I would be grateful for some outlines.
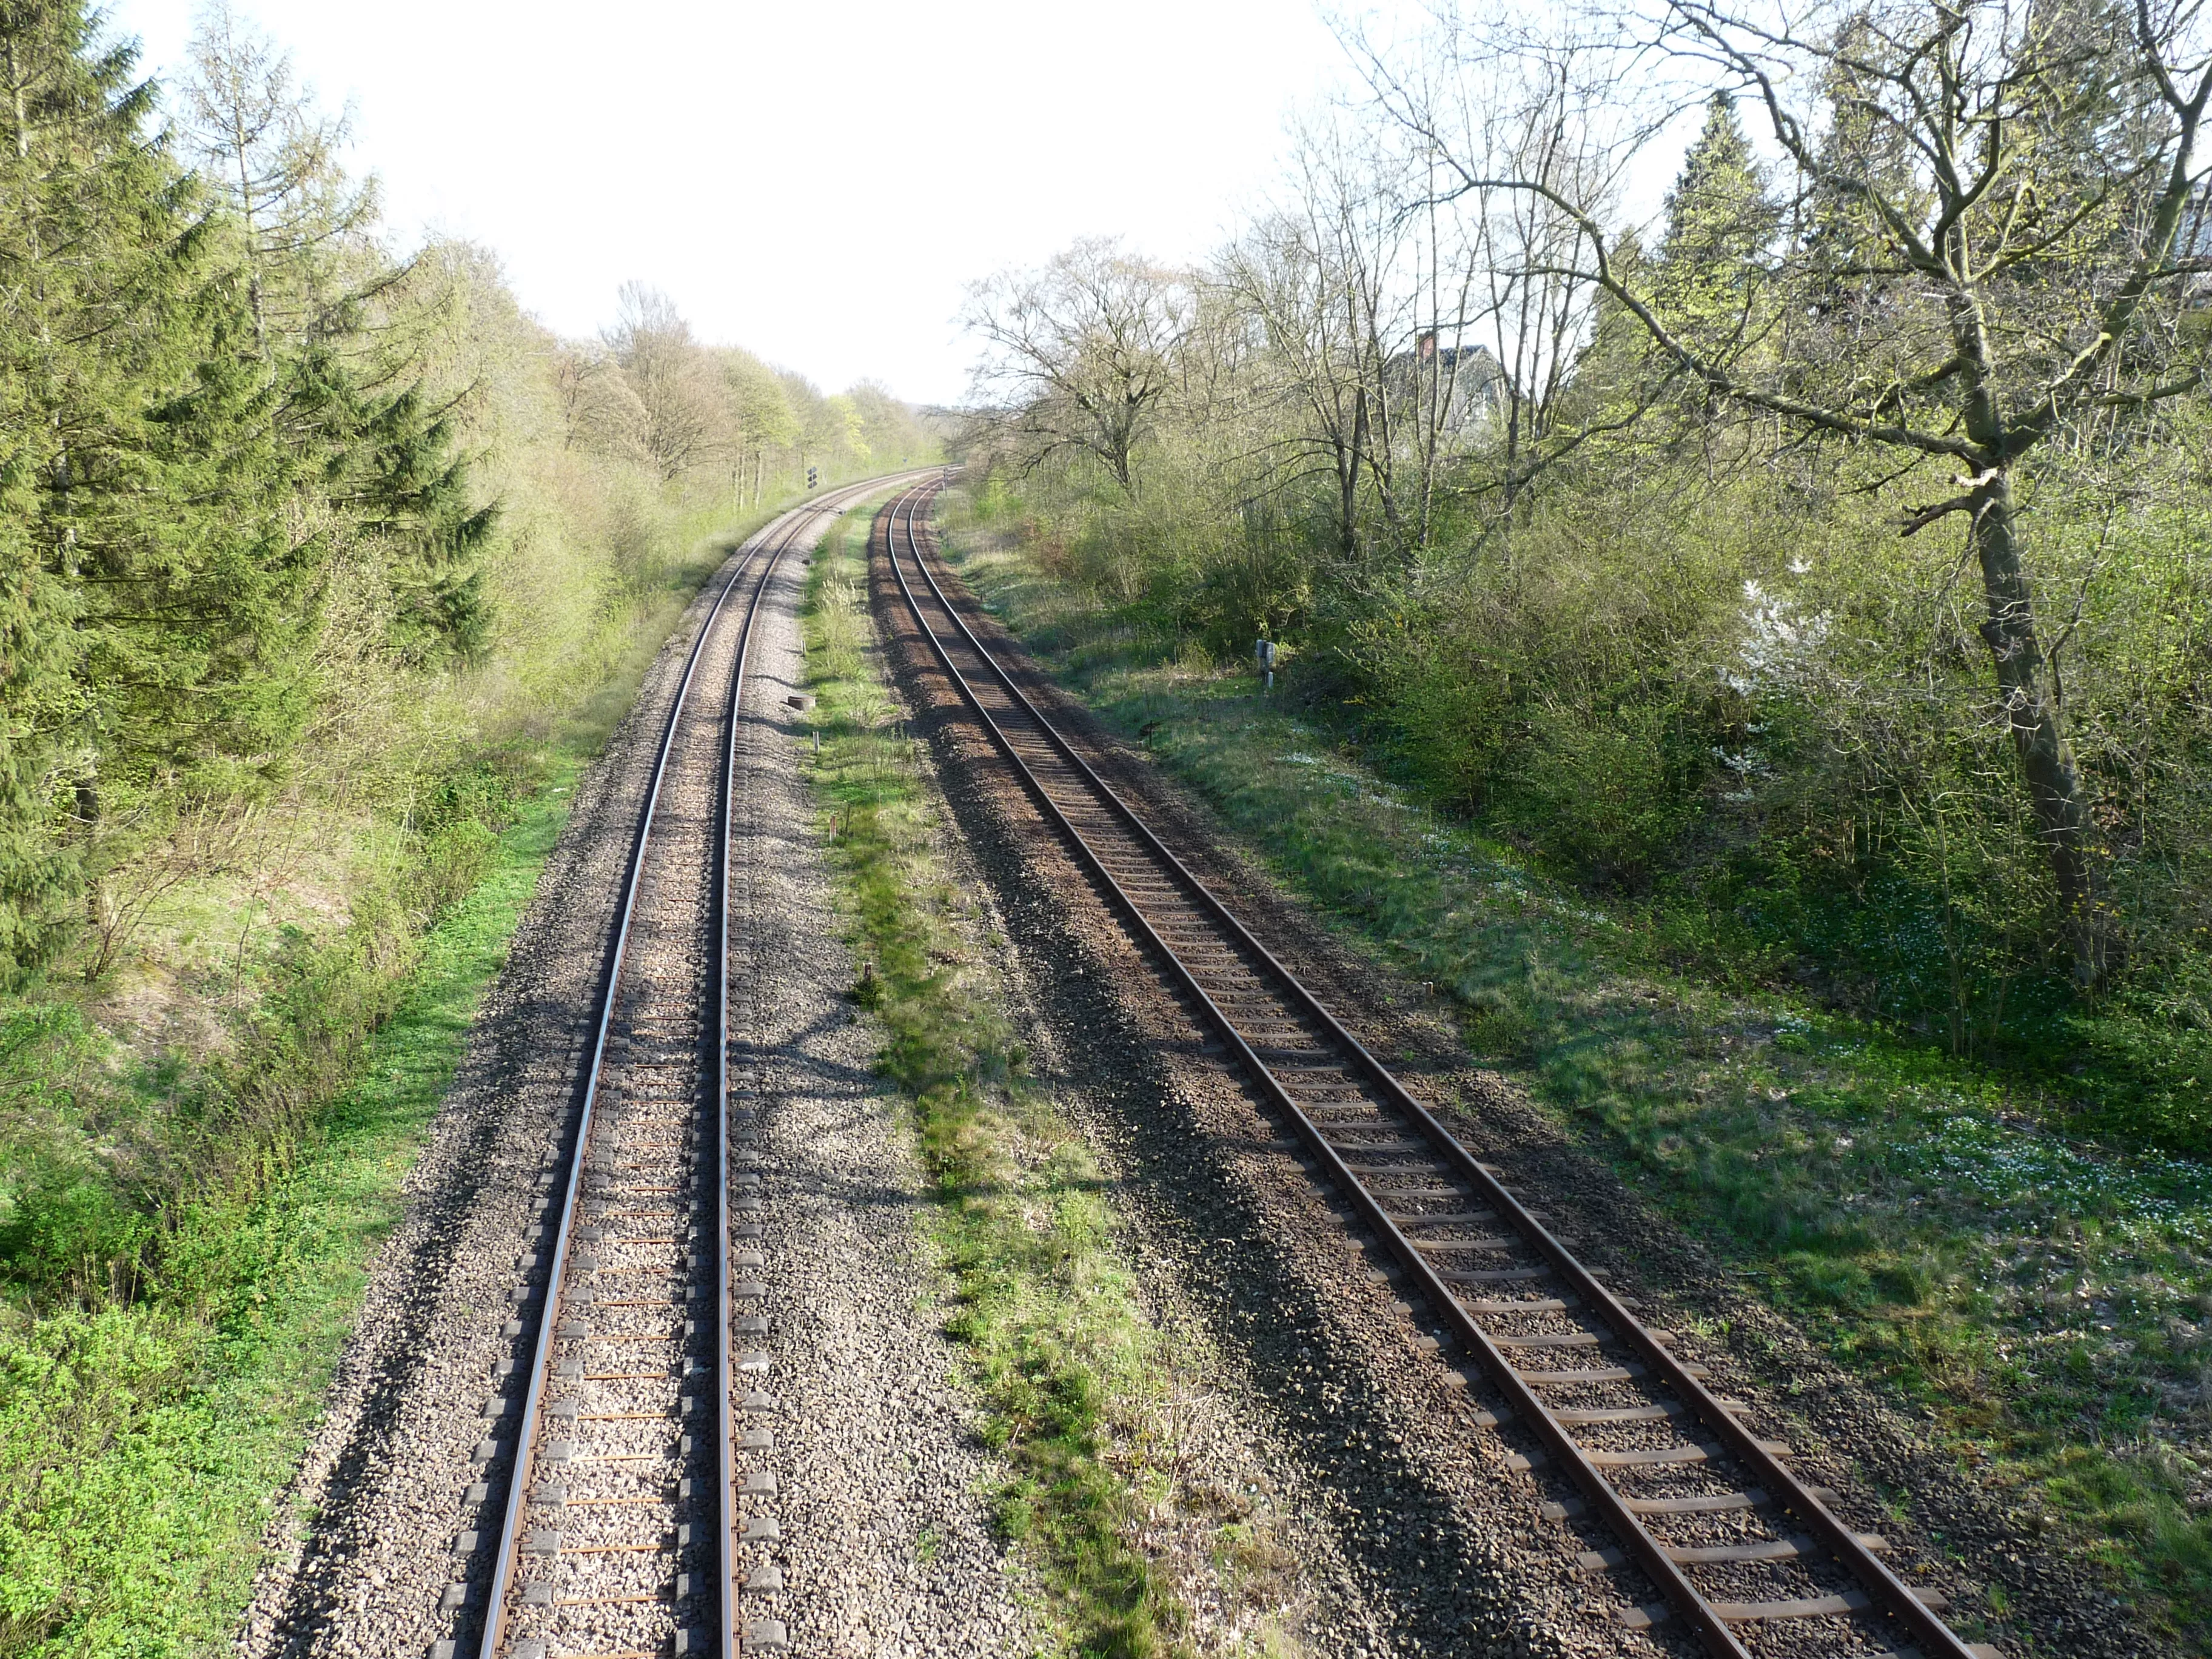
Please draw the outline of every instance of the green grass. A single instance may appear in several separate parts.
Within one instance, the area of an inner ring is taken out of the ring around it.
[[[93,983],[62,971],[0,1001],[0,1659],[22,1655],[198,1655],[227,1651],[258,1565],[271,1504],[291,1475],[356,1313],[368,1272],[486,988],[562,824],[573,781],[633,703],[641,680],[702,581],[783,502],[713,527],[726,507],[667,512],[647,556],[579,636],[503,663],[491,680],[424,690],[431,712],[385,736],[392,754],[339,754],[203,872],[161,890],[113,970]]]
[[[1185,1615],[1163,1577],[1130,1538],[1158,1479],[1143,1450],[1164,1367],[1155,1362],[1158,1335],[1141,1319],[1097,1169],[1086,1146],[1024,1075],[1024,1053],[998,1005],[987,955],[970,937],[969,911],[933,849],[934,811],[914,743],[902,735],[866,647],[870,634],[861,554],[866,515],[854,514],[833,531],[811,575],[805,634],[823,744],[811,776],[830,830],[851,945],[865,968],[854,995],[872,1011],[884,1034],[879,1066],[907,1097],[935,1200],[927,1227],[956,1294],[949,1330],[965,1358],[981,1407],[982,1431],[1007,1474],[994,1496],[998,1523],[1026,1547],[1043,1585],[1043,1613],[1055,1649],[1074,1654],[1133,1656],[1177,1650]]]
[[[358,1308],[371,1258],[400,1212],[400,1190],[459,1055],[479,999],[504,960],[507,945],[566,816],[574,758],[563,763],[501,839],[489,872],[431,931],[396,1015],[369,1040],[356,1082],[323,1115],[284,1173],[248,1206],[188,1217],[182,1226],[186,1247],[222,1256],[222,1269],[201,1273],[215,1297],[191,1310],[147,1302],[33,1315],[17,1305],[0,1311],[0,1655],[146,1656],[226,1652],[260,1559],[260,1537],[300,1453]]]
[[[1348,941],[1453,999],[1470,1050],[1523,1081],[1539,1104],[1723,1255],[1840,1360],[1895,1396],[1930,1411],[1961,1462],[2100,1567],[2165,1635],[2198,1649],[2212,1636],[2212,1175],[2203,1164],[2109,1148],[2067,1134],[2045,1106],[1990,1073],[1781,995],[1733,991],[1674,969],[1643,918],[1545,877],[1514,851],[1383,780],[1325,727],[1257,696],[1250,673],[1141,657],[1110,612],[1048,580],[1005,539],[965,532],[952,538],[965,577],[1072,689],[1206,799],[1289,884],[1344,927]]]

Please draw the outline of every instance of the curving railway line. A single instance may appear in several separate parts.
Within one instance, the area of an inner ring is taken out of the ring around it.
[[[1525,1461],[1565,1477],[1545,1516],[1608,1540],[1578,1553],[1582,1571],[1620,1578],[1626,1627],[1678,1630],[1721,1659],[1784,1654],[1996,1659],[1996,1649],[1963,1642],[1942,1619],[1942,1595],[1907,1583],[1884,1562],[1885,1543],[1838,1518],[1836,1493],[1802,1483],[1790,1470],[1790,1448],[1759,1433],[1756,1402],[1728,1397],[1703,1366],[1677,1358],[1669,1333],[1647,1325],[1581,1261],[1534,1198],[1510,1191],[1230,912],[1054,725],[973,631],[932,568],[939,561],[926,514],[939,485],[911,488],[883,509],[884,550],[914,620],[954,689],[1175,989],[1208,1026],[1363,1225],[1403,1269],[1433,1328],[1491,1385],[1486,1425],[1514,1424],[1534,1443]]]
[[[775,522],[737,557],[697,635],[662,738],[632,851],[580,1111],[540,1170],[508,1335],[527,1340],[526,1354],[501,1363],[475,1500],[498,1520],[495,1539],[464,1534],[461,1553],[489,1576],[471,1649],[484,1659],[623,1659],[781,1647],[787,1638],[767,1594],[757,1618],[739,1617],[744,1593],[777,1590],[776,1398],[772,1391],[753,1123],[742,1070],[733,1077],[728,964],[729,851],[749,647],[763,599],[783,557],[886,480],[829,492]],[[447,1602],[458,1611],[477,1601],[459,1576]]]

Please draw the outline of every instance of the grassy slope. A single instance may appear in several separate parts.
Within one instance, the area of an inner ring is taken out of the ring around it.
[[[1018,553],[970,534],[963,574],[1079,694],[1207,799],[1286,881],[1343,925],[1349,941],[1455,998],[1471,1049],[1526,1083],[1539,1101],[1802,1322],[1841,1360],[1932,1414],[1963,1463],[2094,1558],[2165,1631],[2194,1647],[2212,1632],[2212,1175],[2203,1164],[2116,1152],[2056,1133],[1986,1074],[1780,997],[1734,995],[1667,969],[1628,920],[1531,870],[1514,852],[1427,811],[1310,726],[1255,696],[1251,675],[1135,661],[1110,620],[1047,581]]]
[[[854,994],[874,1012],[885,1034],[879,1066],[912,1103],[915,1135],[938,1200],[926,1224],[956,1290],[950,1333],[961,1346],[982,1407],[983,1428],[1008,1474],[993,1496],[998,1523],[1028,1547],[1045,1592],[1043,1616],[1058,1651],[1133,1656],[1172,1650],[1183,1619],[1167,1586],[1130,1539],[1159,1481],[1146,1451],[1158,1401],[1157,1334],[1145,1323],[1115,1243],[1115,1223],[1087,1146],[1023,1078],[1023,1053],[998,1006],[988,963],[964,932],[972,909],[953,888],[933,842],[933,809],[914,747],[893,726],[894,711],[864,650],[869,630],[860,548],[867,519],[857,514],[834,530],[813,569],[805,624],[811,682],[818,696],[822,744],[811,780],[830,822],[851,945],[869,969]]]
[[[7,1334],[0,1364],[0,1481],[42,1480],[41,1500],[18,1511],[0,1545],[0,1651],[108,1656],[212,1653],[225,1649],[250,1589],[272,1499],[295,1463],[357,1310],[373,1254],[400,1212],[400,1188],[460,1054],[479,999],[493,977],[565,817],[572,758],[502,838],[492,872],[432,933],[399,1012],[371,1040],[357,1084],[331,1109],[291,1173],[233,1223],[234,1292],[208,1321],[144,1306],[52,1316]]]
[[[196,1655],[224,1650],[249,1591],[270,1504],[294,1467],[355,1316],[368,1271],[474,1015],[566,817],[568,785],[632,703],[642,677],[696,588],[740,539],[789,503],[763,507],[733,529],[697,541],[622,614],[610,617],[588,685],[568,687],[520,749],[535,787],[482,879],[401,962],[407,974],[396,1011],[359,1056],[354,1085],[325,1108],[282,1176],[248,1203],[180,1217],[173,1245],[195,1291],[183,1304],[151,1300],[91,1310],[38,1310],[0,1299],[0,1654]],[[103,1071],[126,1082],[120,1103],[153,1107],[176,1075],[167,1066],[118,1073],[129,1061],[103,1028],[104,1005],[56,982],[48,1008],[21,999],[49,1076],[23,1099],[64,1123],[79,1112],[71,1078]],[[208,929],[234,939],[246,910],[232,880],[187,887],[148,921],[145,945],[171,957]],[[320,827],[337,863],[373,870],[376,860],[347,838],[380,832],[350,819]],[[214,1023],[227,974],[185,975],[179,995],[205,1000]],[[258,933],[279,936],[278,917],[264,909]],[[372,996],[357,1012],[374,1018],[384,1004]]]

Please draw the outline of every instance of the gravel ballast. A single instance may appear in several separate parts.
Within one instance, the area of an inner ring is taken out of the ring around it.
[[[1634,1577],[1578,1575],[1574,1555],[1613,1540],[1540,1515],[1539,1504],[1569,1495],[1543,1472],[1510,1467],[1534,1443],[1470,1420],[1483,1391],[1459,1392],[1448,1378],[1453,1355],[1421,1352],[1422,1323],[1315,1182],[1142,954],[940,679],[893,583],[879,572],[874,595],[902,686],[927,721],[954,813],[997,892],[1018,954],[1047,963],[1072,1066],[1110,1103],[1093,1131],[1124,1178],[1126,1206],[1154,1219],[1163,1273],[1205,1309],[1224,1356],[1331,1506],[1322,1510],[1376,1602],[1394,1615],[1373,1651],[1691,1652],[1674,1630],[1624,1630],[1620,1612],[1639,1595]],[[1686,1335],[1685,1355],[1705,1360],[1799,1451],[1802,1474],[1839,1490],[1845,1517],[1894,1541],[1893,1561],[1913,1582],[1947,1589],[1969,1611],[1998,1608],[2006,1651],[2123,1655],[2154,1648],[2081,1565],[2059,1556],[1964,1474],[1926,1428],[1842,1371],[1507,1082],[1470,1064],[1442,1009],[1284,895],[1206,811],[1108,732],[1011,647],[1003,659],[1107,775],[1281,958],[1402,1076],[1446,1101],[1463,1140],[1591,1243],[1584,1253]],[[1816,1630],[1770,1626],[1753,1639],[1759,1652],[1792,1652]],[[1009,645],[994,618],[969,604],[969,623],[997,650]]]
[[[783,1622],[793,1653],[996,1653],[1020,1647],[1025,1626],[981,1505],[988,1462],[965,1425],[914,1221],[923,1188],[891,1103],[868,1072],[872,1042],[841,995],[853,972],[836,939],[821,846],[801,777],[801,735],[783,703],[797,677],[796,606],[804,567],[795,552],[773,585],[753,651],[763,683],[748,697],[732,924],[733,1030],[752,1044],[749,1071],[762,1137],[779,1510],[781,1590],[747,1593],[741,1619]],[[504,1491],[474,1456],[501,1437],[498,1416],[484,1416],[501,1360],[528,1363],[530,1334],[507,1335],[511,1292],[543,1159],[568,1135],[578,1109],[622,883],[651,768],[690,647],[722,576],[686,612],[601,757],[580,778],[570,817],[471,1031],[465,1054],[404,1191],[404,1214],[374,1262],[358,1322],[292,1487],[283,1495],[239,1647],[250,1656],[423,1654],[478,1628]]]
[[[836,933],[836,899],[820,844],[817,815],[800,769],[807,727],[786,700],[802,692],[804,667],[794,616],[805,568],[794,558],[778,574],[754,642],[747,705],[753,738],[741,755],[733,856],[732,1026],[749,1044],[732,1061],[757,1091],[767,1213],[763,1238],[777,1441],[782,1591],[745,1595],[744,1617],[768,1611],[787,1624],[795,1652],[864,1656],[990,1655],[1024,1650],[1026,1623],[980,1495],[992,1474],[950,1376],[951,1357],[939,1329],[941,1287],[926,1264],[917,1221],[926,1185],[894,1097],[871,1069],[878,1038],[845,998],[857,969]]]
[[[1647,1638],[1627,1637],[1535,1517],[1540,1498],[1503,1443],[1473,1433],[1469,1402],[1392,1303],[1392,1294],[1205,1036],[1171,997],[942,678],[879,557],[872,588],[891,666],[931,750],[961,839],[1006,937],[1007,972],[1028,986],[1040,1025],[1039,1073],[1077,1115],[1109,1176],[1149,1300],[1204,1339],[1213,1390],[1233,1406],[1286,1545],[1302,1562],[1309,1603],[1290,1633],[1303,1650],[1335,1655],[1498,1654],[1593,1655],[1656,1650]]]

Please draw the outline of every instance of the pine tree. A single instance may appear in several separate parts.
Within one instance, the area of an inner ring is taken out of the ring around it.
[[[109,535],[109,506],[143,487],[139,388],[178,356],[167,310],[191,263],[195,225],[180,209],[179,174],[141,134],[152,106],[152,88],[134,79],[135,51],[98,46],[95,18],[79,0],[0,0],[0,963],[19,967],[45,960],[62,939],[81,878],[71,846],[97,823],[102,808],[90,685],[85,675],[91,597]]]
[[[342,297],[300,334],[270,327],[269,295],[328,291],[325,241],[284,248],[240,236],[227,206],[147,136],[154,102],[128,48],[102,49],[83,0],[0,0],[0,971],[19,972],[52,957],[82,895],[100,921],[101,872],[179,812],[281,781],[324,694],[317,667],[327,573],[339,548],[362,542],[381,562],[392,602],[388,647],[410,663],[465,658],[481,647],[489,622],[479,566],[495,514],[473,502],[449,422],[371,349],[343,350],[361,306]]]
[[[425,409],[420,390],[410,387],[369,410],[361,432],[368,443],[362,457],[366,474],[352,501],[362,526],[380,538],[386,552],[386,576],[392,599],[390,640],[404,660],[418,665],[451,659],[474,660],[489,643],[491,614],[482,560],[497,522],[498,504],[476,505],[470,485],[466,459],[455,454],[449,415]]]
[[[1887,48],[1863,15],[1850,19],[1838,32],[1835,53],[1824,75],[1825,124],[1820,143],[1823,166],[1808,193],[1802,243],[1814,289],[1808,302],[1822,312],[1847,304],[1852,295],[1870,296],[1881,291],[1882,270],[1889,264],[1885,229],[1864,191],[1845,185],[1844,180],[1864,181],[1884,200],[1905,204],[1916,222],[1925,216],[1927,196],[1914,183],[1915,156],[1907,136],[1870,97],[1863,66],[1881,61]]]
[[[180,91],[179,133],[185,155],[225,205],[228,238],[245,268],[256,340],[266,356],[271,334],[301,338],[325,322],[325,309],[345,297],[338,257],[348,243],[360,240],[376,215],[375,181],[360,185],[347,177],[338,159],[349,137],[347,119],[321,113],[294,82],[290,57],[221,0],[203,11],[191,46],[191,68]]]
[[[236,790],[277,772],[314,708],[313,650],[319,632],[319,580],[337,527],[319,498],[327,447],[304,441],[288,385],[260,356],[245,288],[232,270],[204,287],[187,312],[196,351],[187,380],[145,408],[139,465],[147,488],[142,498],[117,504],[100,566],[100,599],[87,605],[94,637],[88,653],[103,766],[118,787],[191,794]]]
[[[1719,94],[1708,105],[1705,122],[1665,200],[1665,226],[1652,270],[1652,292],[1662,313],[1673,325],[1722,349],[1754,338],[1765,321],[1765,258],[1780,225],[1780,213],[1768,194],[1765,173],[1736,118],[1732,99]]]
[[[455,454],[449,412],[428,409],[404,353],[373,339],[406,286],[410,267],[392,265],[370,239],[377,189],[349,178],[341,162],[348,123],[322,113],[295,81],[289,56],[218,0],[202,15],[182,104],[186,148],[225,209],[224,252],[243,268],[257,348],[272,362],[292,445],[323,457],[323,493],[344,525],[342,534],[371,542],[392,603],[386,637],[392,652],[410,665],[476,657],[489,639],[489,611],[480,562],[498,515],[472,501],[465,461]]]

